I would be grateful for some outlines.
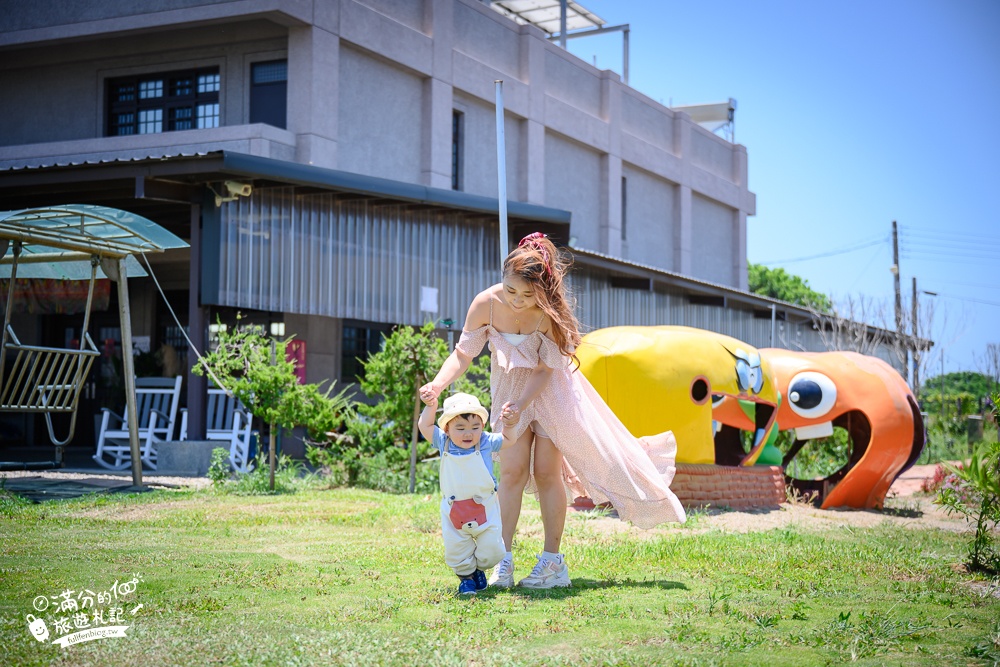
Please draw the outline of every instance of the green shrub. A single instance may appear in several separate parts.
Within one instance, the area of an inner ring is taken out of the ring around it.
[[[231,471],[230,472],[229,452],[225,449],[220,447],[212,449],[210,465],[207,473],[214,486],[220,486],[226,482],[230,477]]]
[[[964,515],[975,527],[969,549],[969,569],[992,573],[1000,573],[1000,550],[997,546],[995,530],[1000,522],[1000,442],[978,444],[967,466],[944,465],[958,480],[957,486],[945,485],[939,491],[937,501],[950,513]],[[1000,401],[1000,394],[993,394],[994,406]],[[994,415],[998,409],[994,407]]]
[[[378,400],[374,405],[356,403],[343,413],[345,433],[329,432],[309,443],[306,456],[311,463],[328,475],[332,483],[393,492],[405,492],[409,489],[410,446],[413,430],[417,388],[433,377],[449,354],[446,343],[434,333],[433,323],[427,323],[419,330],[403,325],[384,338],[382,349],[363,363],[365,371],[360,386],[367,396]],[[474,362],[467,373],[455,383],[454,390],[476,395],[485,406],[489,406],[489,356],[482,356]],[[435,448],[426,441],[418,440],[415,493],[436,492],[438,482],[437,463],[426,461],[435,455]]]
[[[308,477],[302,478],[304,467],[302,463],[282,454],[276,458],[274,489],[270,489],[270,473],[267,455],[262,451],[254,460],[253,467],[248,473],[237,473],[235,479],[224,483],[217,488],[223,492],[238,495],[270,495],[294,493],[302,486],[309,486],[313,480]]]
[[[834,433],[831,437],[813,439],[801,448],[786,468],[786,474],[796,479],[806,480],[826,478],[847,464],[853,447],[848,431],[840,427],[834,427]],[[787,454],[796,441],[794,431],[785,431],[780,434],[775,444],[783,454]]]

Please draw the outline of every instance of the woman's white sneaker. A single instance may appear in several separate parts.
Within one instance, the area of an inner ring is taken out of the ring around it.
[[[513,565],[512,558],[504,557],[494,569],[489,579],[489,585],[501,588],[510,588],[514,586],[513,569]]]
[[[529,575],[520,581],[518,585],[526,588],[537,589],[546,589],[560,587],[571,587],[571,581],[568,575],[568,569],[561,555],[556,559],[544,559],[540,557]]]

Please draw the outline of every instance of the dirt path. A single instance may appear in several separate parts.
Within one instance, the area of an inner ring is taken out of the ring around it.
[[[933,502],[931,497],[919,493],[922,481],[933,476],[936,465],[913,466],[891,486],[884,510],[821,510],[806,503],[784,503],[780,508],[742,511],[714,510],[695,512],[691,527],[696,530],[721,530],[739,532],[761,531],[792,525],[810,529],[823,530],[839,526],[871,527],[886,522],[913,528],[935,528],[958,531],[964,530],[966,526],[962,520],[947,515]],[[46,479],[86,480],[96,478],[129,481],[129,477],[113,474],[51,471],[0,471],[0,478],[42,477]],[[164,488],[187,486],[198,488],[209,486],[211,481],[204,477],[175,477],[156,475],[144,475],[147,485]],[[640,531],[614,518],[586,515],[587,525],[599,532],[610,534],[631,531],[653,535],[658,531]],[[535,528],[524,524],[524,528],[530,533]]]

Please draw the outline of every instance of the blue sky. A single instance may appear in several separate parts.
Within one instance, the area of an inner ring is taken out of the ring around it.
[[[936,292],[939,296],[920,295],[920,306],[935,301],[934,358],[927,375],[939,373],[943,342],[945,371],[976,370],[974,356],[1000,338],[1000,166],[1000,78],[1000,2],[985,0],[786,1],[685,3],[662,0],[581,0],[610,25],[631,24],[630,85],[653,99],[675,105],[737,100],[735,140],[748,148],[750,189],[757,195],[757,214],[748,222],[748,258],[801,275],[812,287],[842,301],[849,296],[869,298],[884,305],[892,318],[891,223],[898,220],[901,246],[900,266],[905,307],[909,308],[912,276],[918,279],[918,289]],[[622,72],[621,35],[612,34],[569,41],[570,51],[601,68]],[[826,252],[828,257],[790,262]]]

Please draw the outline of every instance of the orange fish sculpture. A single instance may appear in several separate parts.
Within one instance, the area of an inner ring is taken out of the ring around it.
[[[925,439],[924,426],[916,400],[903,378],[888,364],[880,359],[851,352],[811,353],[769,348],[760,350],[762,358],[769,362],[774,382],[781,396],[777,419],[780,431],[794,430],[796,442],[783,458],[785,467],[811,439],[831,436],[835,425],[845,429],[851,437],[852,447],[848,461],[843,467],[822,480],[789,480],[802,491],[820,493],[823,508],[847,507],[862,509],[881,508],[889,488],[898,475],[913,465],[923,450]]]

